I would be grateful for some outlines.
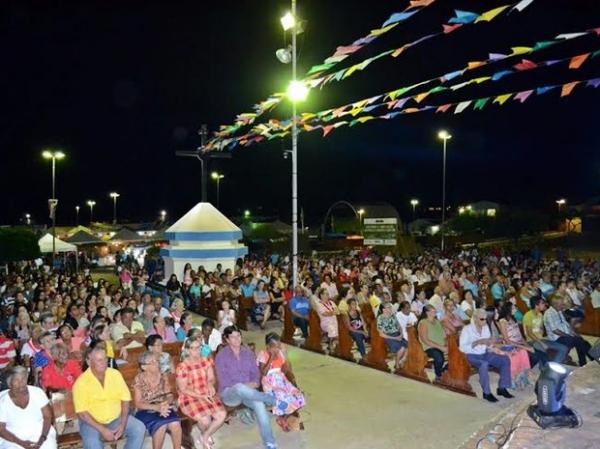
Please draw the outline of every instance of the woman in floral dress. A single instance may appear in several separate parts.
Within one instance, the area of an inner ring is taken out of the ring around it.
[[[264,393],[272,392],[275,394],[276,402],[272,409],[272,413],[277,416],[277,422],[285,432],[289,430],[289,426],[287,422],[287,417],[294,414],[305,405],[305,399],[303,394],[288,378],[285,373],[289,371],[289,362],[287,361],[284,348],[281,343],[279,335],[275,333],[268,333],[265,339],[266,349],[258,354],[257,359],[261,373],[261,384]]]

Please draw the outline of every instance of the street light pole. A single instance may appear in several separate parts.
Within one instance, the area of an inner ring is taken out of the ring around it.
[[[56,221],[56,206],[57,208],[56,191],[55,187],[56,185],[56,159],[62,159],[66,156],[63,152],[59,151],[55,151],[45,150],[41,155],[46,159],[51,159],[52,163],[52,197],[50,201],[50,213],[52,221],[52,266],[54,270],[56,247],[55,243],[56,237],[55,229]]]
[[[87,204],[90,208],[90,225],[92,224],[93,220],[93,207],[95,206],[96,202],[92,200],[88,200],[87,203]]]
[[[76,223],[75,223],[77,227],[79,224],[79,214],[80,206],[76,205],[78,206],[75,206],[76,214]]]
[[[447,132],[447,131],[443,130],[438,133],[438,137],[443,140],[443,160],[442,199],[442,212],[441,235],[441,250],[444,251],[445,247],[445,222],[446,200],[446,163],[447,145],[447,141],[453,137]]]
[[[117,198],[121,197],[120,196],[120,194],[116,192],[111,192],[109,196],[113,199],[113,225],[116,225],[117,223]]]
[[[413,213],[413,221],[415,220],[416,214],[416,207],[419,203],[419,200],[417,199],[411,199],[410,204],[412,205]]]
[[[212,172],[211,174],[211,178],[215,180],[217,184],[217,208],[219,208],[220,200],[220,180],[224,178],[225,177],[224,175],[217,172]]]

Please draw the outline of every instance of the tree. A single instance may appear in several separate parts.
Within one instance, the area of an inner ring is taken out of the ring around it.
[[[38,237],[30,229],[16,228],[9,229],[0,229],[0,262],[4,263],[25,260],[29,260],[37,258],[40,254],[38,242]]]

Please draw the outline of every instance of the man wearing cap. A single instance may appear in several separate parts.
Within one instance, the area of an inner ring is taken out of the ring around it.
[[[496,402],[499,400],[491,393],[489,377],[489,368],[494,367],[498,369],[500,373],[500,377],[498,385],[497,394],[506,398],[514,398],[507,390],[511,384],[510,359],[503,351],[496,347],[496,341],[492,339],[489,327],[486,320],[487,316],[487,312],[482,309],[477,309],[474,314],[473,323],[465,327],[460,334],[460,351],[465,354],[470,364],[477,368],[479,373],[479,379],[483,392],[483,398],[490,402]]]

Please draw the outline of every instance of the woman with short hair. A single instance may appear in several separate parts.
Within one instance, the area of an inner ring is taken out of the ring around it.
[[[133,383],[134,403],[137,410],[135,415],[146,427],[152,438],[152,449],[162,449],[165,437],[165,432],[169,432],[171,436],[173,449],[181,449],[182,433],[181,425],[176,410],[176,402],[167,375],[160,371],[159,365],[154,353],[147,351],[140,355],[138,362],[141,370],[136,376]]]
[[[0,396],[0,438],[2,442],[2,447],[8,449],[29,449],[33,447],[37,449],[57,449],[56,433],[52,425],[52,411],[47,397],[43,390],[37,387],[27,385],[28,373],[27,369],[21,366],[13,366],[6,371],[8,391]]]
[[[81,375],[82,371],[80,362],[69,358],[69,348],[63,343],[57,342],[50,348],[50,352],[53,362],[48,364],[42,368],[41,377],[41,386],[46,390],[64,390],[71,391],[76,379]]]

